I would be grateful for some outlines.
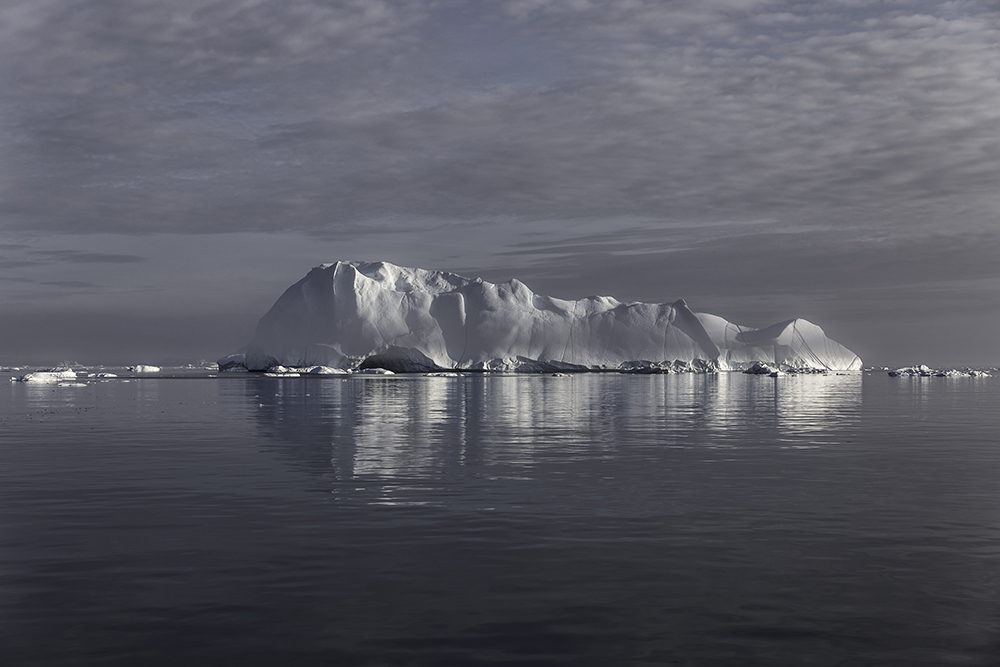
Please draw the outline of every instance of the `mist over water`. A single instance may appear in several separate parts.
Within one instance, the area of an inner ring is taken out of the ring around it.
[[[996,664],[998,656],[1000,522],[995,483],[1000,471],[996,378],[890,378],[880,373],[771,378],[722,373],[710,375],[634,375],[266,378],[253,376],[148,378],[61,387],[12,383],[0,393],[0,642],[13,664],[380,664],[733,664],[737,665]]]

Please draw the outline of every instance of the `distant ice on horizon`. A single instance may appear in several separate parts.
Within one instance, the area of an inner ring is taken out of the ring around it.
[[[827,337],[820,327],[804,319],[792,319],[761,329],[737,325],[715,315],[692,312],[683,299],[668,304],[624,303],[610,297],[595,296],[573,301],[538,295],[515,278],[499,285],[446,272],[396,266],[387,262],[342,261],[317,267],[285,292],[261,319],[254,336],[244,352],[219,359],[220,368],[264,371],[280,365],[288,367],[321,366],[340,369],[379,368],[400,372],[426,372],[461,369],[487,371],[548,372],[564,370],[701,371],[744,369],[757,362],[787,367],[833,370],[861,370],[862,362],[856,354]]]

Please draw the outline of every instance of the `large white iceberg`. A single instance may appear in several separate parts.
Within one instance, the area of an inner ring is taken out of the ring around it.
[[[623,303],[609,297],[595,296],[573,301],[537,295],[516,279],[498,285],[445,272],[401,267],[385,262],[340,262],[319,266],[285,292],[262,318],[244,354],[220,358],[220,368],[262,370],[281,365],[293,367],[383,368],[401,372],[422,372],[452,369],[511,371],[598,370],[666,371],[743,369],[757,361],[786,367],[857,371],[862,366],[859,356],[825,336],[821,328],[805,320],[796,318],[760,330],[733,324],[718,316],[693,313],[682,299],[670,304]]]

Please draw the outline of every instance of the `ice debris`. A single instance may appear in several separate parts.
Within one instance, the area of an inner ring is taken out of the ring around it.
[[[315,375],[340,375],[347,374],[347,370],[320,365],[309,368],[306,372]]]
[[[773,368],[768,364],[758,361],[742,372],[747,374],[764,375],[769,375],[777,371],[777,368]]]
[[[274,366],[384,369],[399,372],[458,370],[547,373],[589,370],[615,370],[638,373],[739,370],[760,362],[776,367],[827,370],[860,370],[861,361],[856,354],[826,337],[821,328],[803,319],[791,319],[762,329],[740,326],[717,316],[692,312],[682,299],[668,304],[624,303],[610,297],[597,296],[571,301],[536,294],[518,280],[495,284],[446,272],[401,267],[385,262],[340,262],[319,266],[286,291],[260,320],[255,335],[245,350],[218,360],[221,371],[271,371]]]
[[[237,352],[221,358],[217,361],[218,368],[220,372],[246,372],[246,355],[242,352]]]
[[[936,370],[924,365],[917,365],[888,371],[888,375],[894,377],[991,377],[990,373],[986,371],[974,369],[968,369],[960,370],[956,369]]]
[[[161,368],[153,365],[138,364],[138,365],[131,366],[127,369],[131,372],[143,374],[146,373],[157,373],[161,371]]]

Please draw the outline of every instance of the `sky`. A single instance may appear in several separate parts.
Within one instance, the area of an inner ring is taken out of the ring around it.
[[[0,363],[184,363],[226,355],[250,341],[257,321],[284,290],[318,264],[340,260],[379,260],[501,281],[516,277],[538,293],[570,299],[601,293],[626,301],[687,301],[692,308],[756,328],[804,316],[871,364],[1000,365],[1000,3],[983,1],[747,0],[425,0],[324,2],[288,0],[6,0],[0,7]]]

